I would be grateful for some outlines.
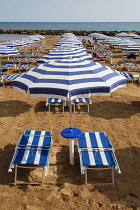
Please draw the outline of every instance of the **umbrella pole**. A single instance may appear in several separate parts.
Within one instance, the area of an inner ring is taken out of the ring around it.
[[[72,165],[74,165],[74,139],[70,138],[72,139],[69,139],[69,149],[70,163]],[[69,99],[69,103],[70,117],[70,132],[74,132],[72,130],[72,106],[71,99]]]
[[[69,99],[69,104],[70,116],[70,129],[72,133],[72,106],[71,99]]]

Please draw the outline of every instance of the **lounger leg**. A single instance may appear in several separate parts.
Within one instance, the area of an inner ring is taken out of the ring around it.
[[[48,105],[48,110],[50,113],[50,102]]]
[[[89,112],[89,103],[88,105],[88,114]]]
[[[85,168],[85,183],[87,186],[87,168]]]
[[[14,183],[16,183],[17,175],[17,163],[15,166],[15,176]]]
[[[43,165],[42,172],[42,186],[44,183],[45,171],[45,167]]]
[[[74,114],[75,112],[75,104],[73,104]]]
[[[69,150],[70,160],[70,164],[73,165],[74,165],[74,139],[69,139]]]
[[[114,167],[112,165],[112,183],[114,186]]]

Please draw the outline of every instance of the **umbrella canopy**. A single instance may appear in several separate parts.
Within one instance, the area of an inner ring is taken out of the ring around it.
[[[77,37],[72,33],[65,33],[60,36],[62,38],[72,38]]]
[[[37,42],[33,40],[28,38],[29,39],[26,38],[24,38],[19,41],[22,41],[28,44],[33,44]]]
[[[55,46],[59,46],[63,44],[68,44],[79,45],[83,45],[81,44],[83,43],[78,40],[74,40],[70,39],[72,40],[64,39],[66,40],[61,40],[56,43],[55,42]]]
[[[79,46],[71,47],[70,46],[66,47],[60,46],[58,46],[53,48],[48,52],[57,52],[61,51],[65,52],[74,51],[86,52],[87,50],[84,48]]]
[[[9,56],[12,55],[16,55],[20,52],[19,51],[14,49],[10,47],[7,47],[3,45],[0,45],[0,55],[3,56],[1,55],[6,55],[8,58],[9,60]],[[0,66],[1,64],[1,56],[0,58]]]
[[[27,45],[27,43],[22,41],[14,40],[8,40],[10,41],[2,42],[0,45],[4,45],[8,47],[18,47]]]
[[[140,39],[140,35],[136,35],[132,38],[135,39]]]
[[[108,96],[111,92],[120,87],[124,87],[127,83],[127,79],[125,78],[117,71],[99,63],[95,62],[79,60],[80,61],[75,61],[75,59],[65,59],[61,60],[57,60],[47,63],[38,66],[29,71],[18,78],[13,82],[13,88],[25,92],[30,91],[31,96],[47,97],[60,98],[65,100],[69,98],[73,99],[78,97],[82,97],[86,95],[91,96],[98,96],[96,95]]]
[[[135,43],[135,42],[127,40],[121,40],[123,41],[113,42],[109,45],[115,47],[123,47],[131,45],[134,45]]]
[[[129,34],[124,32],[119,32],[121,33],[118,33],[114,36],[119,37],[129,37]]]
[[[19,53],[19,51],[14,49],[13,48],[1,45],[0,46],[0,54],[3,55],[11,55],[9,54],[14,55]]]
[[[85,52],[81,51],[83,52],[79,51],[59,51],[57,52],[51,52],[47,54],[48,55],[41,57],[43,58],[38,59],[37,63],[43,63],[56,60],[65,59],[69,57],[74,58],[78,60],[80,59],[81,60],[93,60],[93,57],[89,54]]]
[[[67,50],[65,51],[70,50],[68,51],[73,50],[79,50],[80,49],[84,51],[87,51],[86,48],[82,47],[78,45],[68,44],[61,44],[63,45],[53,47],[50,51],[51,51],[57,50],[58,52],[58,50],[63,51]]]
[[[122,49],[124,51],[136,52],[140,51],[140,45],[131,45],[127,47]]]
[[[91,37],[95,37],[96,38],[98,36],[103,35],[99,33],[91,33],[87,36]]]
[[[113,37],[109,37],[111,38],[108,38],[104,40],[101,41],[102,44],[112,44],[110,43],[121,41],[121,39]]]

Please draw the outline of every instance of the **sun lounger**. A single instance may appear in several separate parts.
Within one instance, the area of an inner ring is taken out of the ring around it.
[[[61,106],[62,107],[62,111],[56,112],[59,113],[63,113],[64,111],[64,106],[66,106],[66,104],[64,100],[56,98],[47,98],[46,102],[46,106],[48,106],[48,110],[50,113],[50,109],[51,105],[54,106]]]
[[[3,85],[4,88],[5,84],[6,83],[10,83],[14,81],[17,77],[21,76],[21,74],[16,75],[18,74],[14,75],[8,75],[5,77],[3,77],[1,81]]]
[[[35,57],[31,57],[26,59],[28,65],[28,62],[32,62],[34,64],[36,62],[36,58]]]
[[[74,109],[74,113],[89,113],[89,105],[92,104],[92,100],[91,102],[90,98],[76,98],[78,99],[74,99],[72,100],[72,104]],[[87,106],[87,111],[81,112],[83,111],[76,111],[76,107],[78,107],[78,105],[81,109],[81,106]]]
[[[135,82],[135,78],[136,79],[132,73],[128,72],[121,72],[121,76],[122,75],[127,78],[128,81],[132,81],[132,83]],[[138,75],[137,74],[137,76],[138,76]]]
[[[14,64],[5,64],[1,65],[0,69],[1,67],[1,73],[3,69],[9,70],[10,68],[14,66]]]
[[[117,67],[121,69],[122,67],[121,63],[111,63],[109,64],[111,68],[115,68],[113,67],[117,68]]]
[[[112,173],[111,172],[112,179],[111,177],[111,182],[102,182],[92,183],[95,184],[104,184],[102,185],[109,184],[114,184],[114,169],[115,169],[120,173],[121,173],[115,154],[114,149],[111,143],[111,142],[106,135],[105,132],[84,132],[86,133],[82,133],[78,138],[78,149],[80,160],[81,171],[81,175],[84,174],[85,176],[85,184],[88,184],[88,172],[93,170],[94,171],[104,171],[109,169]]]
[[[130,68],[134,68],[132,67],[137,68],[138,68],[138,65],[136,63],[126,62],[124,64],[129,72]]]
[[[19,65],[18,69],[20,74],[21,69],[22,70],[26,70],[26,71],[30,69],[30,64],[22,64],[20,65]]]
[[[52,147],[52,132],[50,131],[45,131],[29,130],[25,130],[24,134],[22,134],[15,148],[15,151],[9,167],[8,172],[12,172],[13,167],[15,170],[15,178],[14,182],[18,184],[39,184],[41,183],[21,182],[17,182],[17,169],[20,168],[27,168],[29,169],[42,168],[42,182],[41,182],[43,185],[45,175],[49,174],[48,173],[49,165],[50,152]]]

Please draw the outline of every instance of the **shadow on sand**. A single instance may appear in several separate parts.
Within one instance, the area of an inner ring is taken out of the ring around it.
[[[91,106],[90,105],[90,110],[89,115],[92,117],[94,117],[108,119],[125,118],[130,118],[132,116],[137,113],[140,113],[140,101],[131,101],[131,104],[129,104],[118,102],[106,101],[102,101],[100,102],[93,102]]]
[[[0,117],[14,117],[19,115],[25,112],[29,111],[29,110],[31,106],[25,102],[17,100],[10,100],[6,101],[1,101],[0,104]]]
[[[115,186],[111,185],[101,186],[94,185],[92,189],[90,188],[91,192],[95,190],[99,191],[100,193],[105,195],[111,202],[111,203],[123,205],[128,207],[132,206],[135,209],[140,206],[140,172],[139,168],[140,162],[140,148],[136,147],[130,147],[123,149],[119,149],[115,152],[119,165],[121,169],[121,174],[118,174],[115,170]],[[67,146],[63,146],[61,151],[57,154],[57,164],[56,162],[57,168],[57,185],[61,187],[62,189],[65,183],[69,183],[75,185],[84,185],[84,177],[80,172],[80,164],[79,157],[76,146],[75,149],[75,163],[73,167],[69,163],[69,147]]]

